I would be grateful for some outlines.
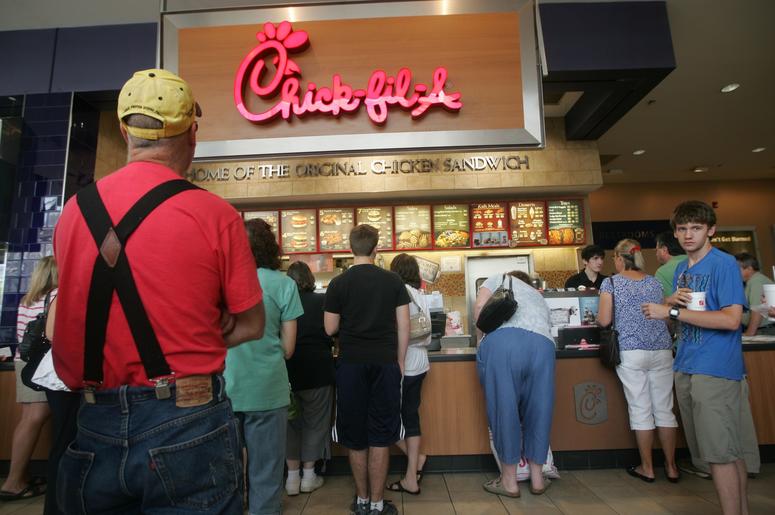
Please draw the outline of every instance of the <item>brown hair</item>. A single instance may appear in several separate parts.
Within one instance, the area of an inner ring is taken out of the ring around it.
[[[523,271],[519,270],[516,270],[508,272],[508,275],[510,275],[515,278],[520,280],[525,283],[531,286],[532,286],[532,283],[529,275]]]
[[[28,307],[41,300],[50,292],[58,286],[58,270],[53,256],[46,256],[39,260],[36,265],[31,276],[28,291],[21,299],[21,304]]]
[[[671,229],[675,230],[676,226],[680,224],[694,223],[699,224],[705,224],[710,228],[716,225],[716,216],[715,212],[711,206],[704,202],[695,200],[686,201],[678,205],[674,210],[670,220]]]
[[[245,222],[245,228],[247,233],[248,239],[256,264],[257,268],[268,268],[274,270],[280,269],[280,249],[269,224],[261,219],[253,219]]]
[[[296,261],[289,266],[287,273],[287,275],[295,281],[300,292],[311,292],[315,290],[315,278],[307,264],[301,261]]]
[[[379,233],[378,229],[372,226],[365,224],[360,224],[352,229],[349,236],[350,244],[352,251],[355,256],[370,256],[378,243]]]
[[[419,267],[415,257],[405,253],[401,253],[392,260],[390,266],[390,270],[396,273],[400,276],[404,283],[413,287],[419,289],[421,285],[421,279],[419,273]]]

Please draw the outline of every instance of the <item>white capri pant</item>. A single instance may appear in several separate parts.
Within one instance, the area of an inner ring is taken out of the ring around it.
[[[656,427],[677,427],[677,421],[673,409],[673,356],[671,350],[623,350],[621,354],[621,364],[615,368],[622,383],[624,392],[628,405],[631,430],[652,430]]]

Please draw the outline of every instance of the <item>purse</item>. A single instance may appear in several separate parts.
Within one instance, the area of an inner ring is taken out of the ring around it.
[[[495,291],[482,308],[476,321],[476,327],[484,333],[489,333],[494,331],[513,316],[518,306],[517,302],[514,298],[512,287],[512,279],[509,275],[509,280],[508,287],[504,287],[505,283],[506,275],[504,274],[501,285]]]
[[[431,333],[432,327],[430,318],[425,314],[416,302],[412,298],[411,302],[417,307],[418,312],[414,314],[410,315],[410,340],[420,339],[425,337]]]
[[[26,325],[19,347],[20,359],[25,362],[29,362],[33,356],[39,361],[46,352],[50,348],[50,344],[45,334],[46,325],[50,301],[50,297],[51,293],[49,292],[44,299],[44,310]]]
[[[599,357],[603,366],[610,369],[615,369],[621,362],[619,341],[618,340],[618,332],[615,326],[615,283],[612,275],[611,279],[612,287],[612,321],[609,327],[601,329],[600,334]]]

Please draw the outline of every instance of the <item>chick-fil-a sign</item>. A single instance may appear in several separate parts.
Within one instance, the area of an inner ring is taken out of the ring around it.
[[[267,22],[256,36],[260,43],[241,62],[234,81],[234,100],[238,110],[244,118],[254,122],[267,121],[279,116],[288,121],[292,115],[300,117],[310,113],[322,113],[337,116],[342,113],[355,111],[364,104],[369,117],[375,124],[382,124],[387,120],[389,107],[397,105],[410,111],[412,118],[419,118],[432,106],[441,106],[451,111],[458,111],[462,106],[461,93],[446,93],[443,89],[449,72],[443,67],[436,68],[433,74],[431,86],[417,82],[412,89],[412,72],[406,68],[401,68],[394,78],[381,69],[372,73],[365,89],[356,89],[344,82],[339,74],[333,74],[331,87],[319,87],[313,82],[308,83],[305,92],[301,84],[301,69],[289,56],[290,52],[301,52],[309,45],[309,37],[305,31],[294,31],[291,24],[286,20],[277,25]],[[261,98],[270,99],[280,94],[279,100],[266,111],[256,113],[247,108],[244,95],[246,81],[251,91]],[[270,76],[266,61],[270,56],[275,67],[274,74]]]

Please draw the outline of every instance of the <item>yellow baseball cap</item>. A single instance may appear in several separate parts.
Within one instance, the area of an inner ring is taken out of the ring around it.
[[[195,100],[188,84],[177,75],[162,69],[149,69],[136,72],[124,85],[119,95],[117,113],[122,126],[133,136],[143,139],[154,140],[176,136],[188,130],[197,116],[201,116],[201,108]],[[162,128],[144,128],[128,126],[123,119],[132,114],[142,114],[158,120],[162,123]]]

